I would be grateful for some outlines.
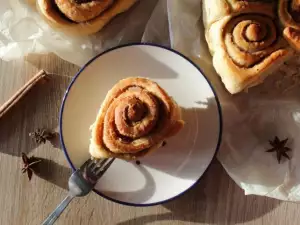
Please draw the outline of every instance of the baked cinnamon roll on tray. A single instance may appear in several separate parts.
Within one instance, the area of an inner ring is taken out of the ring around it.
[[[122,46],[107,51],[91,60],[88,64],[81,69],[70,85],[65,95],[61,110],[60,123],[60,131],[63,148],[70,164],[74,169],[90,157],[97,158],[105,158],[112,157],[117,158],[96,187],[96,191],[112,200],[126,204],[143,205],[157,204],[172,199],[192,187],[200,178],[206,170],[220,145],[222,126],[221,111],[217,96],[209,82],[198,68],[187,58],[173,50],[149,44],[135,44]],[[137,159],[140,164],[136,164]]]
[[[281,0],[277,1],[253,0],[203,0],[203,18],[206,40],[213,58],[213,64],[216,71],[220,76],[227,90],[233,94],[240,92],[263,82],[266,77],[270,75],[282,65],[286,61],[295,55],[300,49],[300,0]]]

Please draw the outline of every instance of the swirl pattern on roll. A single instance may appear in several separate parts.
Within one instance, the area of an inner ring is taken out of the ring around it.
[[[65,16],[70,20],[77,23],[84,22],[88,21],[98,16],[113,4],[114,0],[54,0],[54,2],[61,13]]]
[[[92,131],[92,139],[97,146],[98,151],[104,155],[124,158],[124,155],[129,154],[137,155],[141,152],[149,150],[154,147],[159,147],[165,139],[176,134],[182,128],[184,123],[181,119],[179,107],[177,105],[158,84],[148,79],[142,78],[127,78],[117,83],[109,92],[102,105]],[[95,157],[99,156],[94,148],[90,153]]]
[[[241,68],[245,68],[249,69],[255,67],[263,66],[264,59],[269,57],[275,51],[279,48],[276,44],[278,37],[277,31],[274,23],[272,19],[266,16],[257,14],[252,15],[243,15],[236,17],[229,21],[224,32],[224,40],[228,54],[234,63]]]
[[[74,35],[86,35],[93,34],[99,31],[115,17],[120,14],[130,9],[138,0],[36,0],[38,12],[39,12],[50,26],[63,32]]]
[[[251,0],[203,0],[203,19],[205,30],[205,37],[209,47],[210,52],[213,57],[213,64],[216,71],[220,76],[226,88],[232,95],[242,91],[259,84],[268,76],[293,55],[294,51],[283,37],[277,23],[276,6],[276,2],[269,0],[265,1]]]
[[[284,36],[289,43],[297,50],[300,51],[300,0],[280,0],[279,3],[279,7],[278,9],[281,22],[284,26],[284,30],[283,32]]]
[[[212,24],[207,32],[206,37],[213,55],[213,64],[217,72],[221,77],[224,84],[228,91],[233,94],[237,93],[243,90],[261,83],[267,76],[290,56],[292,51],[285,40],[281,37],[275,23],[274,16],[270,16],[262,13],[244,13],[237,15],[227,16]]]

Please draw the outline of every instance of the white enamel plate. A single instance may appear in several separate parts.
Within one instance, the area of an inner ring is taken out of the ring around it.
[[[173,199],[191,188],[201,177],[208,167],[220,145],[222,129],[221,109],[216,95],[209,82],[195,65],[179,53],[166,48],[148,44],[132,44],[108,50],[94,58],[84,66],[72,81],[65,95],[62,105],[60,119],[60,128],[61,140],[66,157],[73,169],[78,167],[89,158],[90,125],[94,122],[99,109],[108,91],[121,79],[134,76],[143,76],[153,80],[168,92],[182,108],[183,119],[186,123],[183,129],[175,137],[168,139],[166,145],[149,155],[139,160],[141,164],[120,160],[116,160],[95,187],[95,192],[106,198],[119,203],[136,206],[146,206],[158,204]]]

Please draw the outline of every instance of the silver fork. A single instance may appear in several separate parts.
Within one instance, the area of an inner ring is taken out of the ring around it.
[[[66,197],[48,217],[43,223],[43,225],[49,225],[54,224],[59,217],[74,197],[80,197],[85,196],[90,193],[93,188],[97,182],[111,165],[115,159],[111,158],[107,159],[98,160],[90,159],[85,162],[80,168],[73,173],[69,179],[68,183],[69,189],[68,195]]]

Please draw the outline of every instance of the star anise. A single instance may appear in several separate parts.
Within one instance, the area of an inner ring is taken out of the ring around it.
[[[37,144],[41,144],[41,143],[45,144],[46,140],[49,140],[53,138],[55,134],[50,131],[45,129],[37,129],[36,131],[29,133],[29,136],[34,139],[34,140]]]
[[[24,153],[22,153],[22,158],[23,164],[22,173],[27,173],[27,174],[29,181],[31,180],[32,176],[35,171],[34,170],[34,166],[42,161],[38,159],[37,159],[34,157],[30,157],[30,158]]]
[[[291,149],[285,146],[288,140],[288,138],[284,139],[285,140],[280,141],[278,137],[276,136],[273,141],[269,141],[269,143],[273,147],[265,152],[276,152],[276,156],[277,156],[278,163],[280,163],[282,156],[288,159],[290,159],[289,155],[286,153],[289,151],[291,151]]]

